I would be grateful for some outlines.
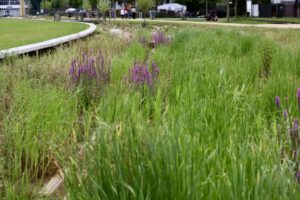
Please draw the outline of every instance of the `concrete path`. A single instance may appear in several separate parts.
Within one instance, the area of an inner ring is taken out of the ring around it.
[[[216,22],[196,21],[189,21],[179,20],[181,21],[169,20],[159,19],[155,19],[153,20],[146,20],[147,22],[154,23],[159,23],[178,24],[182,24],[201,25],[217,26],[234,27],[249,27],[260,28],[279,29],[300,29],[300,24],[251,24],[231,23],[226,23]],[[136,20],[130,19],[125,20],[119,19],[116,20],[119,21],[136,21],[141,22],[144,20],[140,19],[134,19]]]

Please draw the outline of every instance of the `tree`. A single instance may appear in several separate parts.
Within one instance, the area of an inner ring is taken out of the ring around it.
[[[209,6],[215,6],[217,2],[219,2],[222,0],[176,0],[175,2],[185,5],[186,5],[188,10],[193,11],[198,11],[202,9],[203,9],[204,6],[205,8],[206,14],[208,11]]]
[[[153,7],[154,3],[153,0],[137,0],[136,2],[139,9],[142,11],[144,19],[144,25],[146,25],[145,15],[148,10]]]
[[[271,0],[253,0],[253,4],[261,4],[266,5],[267,4],[271,4]]]
[[[98,1],[96,0],[88,0],[90,4],[92,9],[96,9],[97,7]]]
[[[82,8],[83,8],[87,10],[91,9],[91,5],[89,0],[83,0]]]
[[[229,4],[230,0],[226,0],[226,5],[227,11],[226,12],[227,22],[230,22],[230,5]]]
[[[101,14],[102,14],[104,22],[106,19],[106,15],[107,11],[110,9],[110,1],[108,0],[98,0],[97,6]]]
[[[69,6],[71,7],[78,8],[82,6],[83,0],[69,0]]]
[[[68,5],[68,0],[51,0],[51,8],[57,10],[55,9],[66,8]]]
[[[40,8],[41,2],[43,0],[30,0],[31,8],[32,15],[33,14],[37,14],[35,13],[40,12]]]
[[[235,14],[234,12],[235,16],[236,19],[237,15],[237,0],[235,0],[235,5],[233,6],[235,6],[234,10]]]

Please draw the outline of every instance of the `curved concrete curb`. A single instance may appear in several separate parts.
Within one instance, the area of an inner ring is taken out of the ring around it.
[[[56,46],[60,44],[61,44],[87,36],[93,33],[96,29],[96,25],[88,23],[84,23],[89,25],[89,28],[85,30],[78,33],[73,34],[57,38],[48,40],[46,41],[18,47],[6,49],[4,50],[0,50],[0,59],[2,59],[6,57],[15,56],[13,55],[18,55],[35,51],[47,48]]]

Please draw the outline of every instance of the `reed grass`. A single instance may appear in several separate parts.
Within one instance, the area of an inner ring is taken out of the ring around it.
[[[278,39],[284,35],[297,37],[298,33],[292,32],[211,28],[207,29],[168,27],[168,34],[175,34],[171,43],[158,45],[150,56],[148,47],[138,41],[142,34],[149,38],[149,30],[145,29],[146,33],[139,33],[129,42],[102,33],[82,42],[62,48],[39,59],[26,57],[3,63],[1,69],[0,84],[1,98],[5,99],[0,105],[2,110],[0,131],[3,136],[4,182],[1,193],[8,199],[32,199],[35,194],[32,190],[31,183],[41,181],[55,170],[49,168],[57,165],[63,169],[66,177],[64,189],[68,199],[299,199],[299,187],[288,161],[281,162],[279,145],[276,139],[275,96],[293,96],[300,83],[298,66],[300,65],[299,46],[293,45],[291,37],[285,45]],[[111,82],[106,87],[103,97],[92,107],[85,110],[83,119],[84,131],[79,128],[76,95],[70,91],[68,69],[74,54],[79,55],[83,49],[102,50],[104,55],[111,58],[112,62]],[[160,72],[152,92],[133,89],[124,79],[135,61],[146,62],[155,62],[160,67]],[[269,76],[261,77],[264,61],[268,60]],[[262,53],[266,47],[272,49],[271,56],[266,59]],[[296,99],[291,99],[292,105],[296,105]],[[49,66],[44,71],[42,66]],[[22,73],[27,68],[30,72]]]

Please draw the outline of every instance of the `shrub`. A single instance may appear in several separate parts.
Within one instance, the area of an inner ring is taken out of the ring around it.
[[[267,78],[271,75],[271,71],[272,55],[272,49],[270,45],[266,45],[262,50],[261,55],[262,64],[261,75],[263,78]]]

